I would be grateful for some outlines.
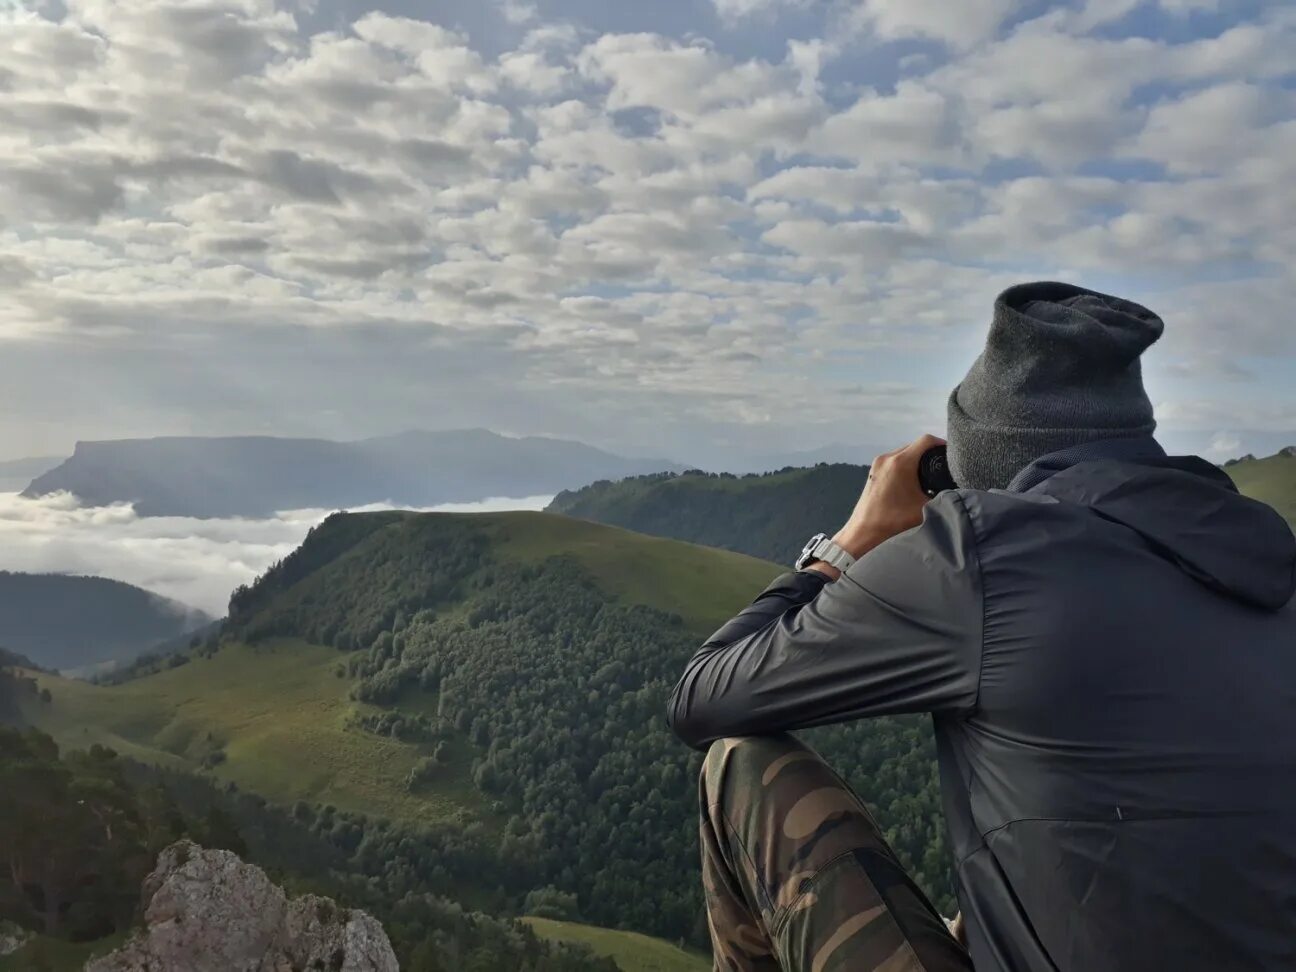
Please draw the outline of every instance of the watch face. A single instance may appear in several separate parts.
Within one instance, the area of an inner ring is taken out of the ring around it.
[[[804,567],[806,563],[813,559],[813,553],[820,543],[827,539],[827,535],[822,533],[815,536],[806,544],[796,562],[796,566],[799,570]]]

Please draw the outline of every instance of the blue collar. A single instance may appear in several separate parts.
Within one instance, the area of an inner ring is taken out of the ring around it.
[[[1049,454],[1037,459],[1016,475],[1006,488],[1008,492],[1024,493],[1044,482],[1055,474],[1082,462],[1101,460],[1132,462],[1165,459],[1167,454],[1151,435],[1107,439],[1088,442]]]

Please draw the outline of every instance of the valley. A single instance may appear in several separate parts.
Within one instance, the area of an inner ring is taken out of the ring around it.
[[[408,849],[381,860],[358,857],[368,843],[338,845],[348,865],[387,883],[399,873],[419,874],[417,887],[499,913],[511,913],[533,889],[548,887],[572,898],[570,917],[704,946],[696,868],[693,778],[701,757],[682,748],[665,729],[663,703],[684,660],[705,637],[782,569],[756,558],[550,514],[336,514],[315,529],[300,548],[249,588],[235,593],[224,634],[107,687],[36,673],[50,700],[25,702],[26,720],[69,748],[99,744],[165,772],[198,773],[212,784],[264,797],[316,826],[343,818],[366,835],[388,825],[410,834]],[[872,793],[881,814],[895,813],[899,848],[940,889],[944,882],[929,731],[922,720],[880,720],[878,724],[818,730],[815,742]]]
[[[697,644],[785,568],[738,550],[788,552],[808,526],[845,517],[863,469],[823,466],[758,476],[666,475],[593,486],[554,502],[591,520],[559,513],[429,514],[390,512],[334,514],[253,584],[234,591],[229,619],[172,654],[148,658],[99,685],[26,669],[22,658],[6,659],[36,686],[15,696],[23,724],[51,735],[65,753],[106,746],[129,762],[131,779],[165,788],[192,819],[230,820],[252,860],[380,915],[410,970],[442,972],[446,945],[430,945],[425,926],[439,921],[459,945],[504,962],[500,948],[538,948],[562,969],[592,969],[608,959],[624,972],[690,972],[705,967],[694,835],[694,778],[700,757],[681,748],[664,728],[663,703],[682,664]],[[929,723],[919,717],[822,728],[807,735],[869,801],[902,860],[943,910],[953,907]],[[1230,466],[1243,488],[1281,497],[1288,482],[1282,456]],[[516,916],[540,945],[506,945]],[[494,916],[487,925],[463,923],[454,907]],[[635,524],[643,533],[592,521],[595,516]],[[51,954],[83,954],[50,941]]]

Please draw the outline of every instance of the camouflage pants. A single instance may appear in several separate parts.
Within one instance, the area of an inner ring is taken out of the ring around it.
[[[710,748],[701,775],[701,845],[706,902],[716,972],[972,972],[966,951],[949,933],[942,918],[901,867],[864,804],[815,752],[789,735],[720,740]]]

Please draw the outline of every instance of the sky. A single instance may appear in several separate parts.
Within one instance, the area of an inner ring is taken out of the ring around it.
[[[282,434],[349,438],[419,428],[473,427],[576,438],[616,451],[703,463],[708,456],[773,453],[836,441],[897,445],[944,426],[945,397],[979,350],[996,293],[1022,279],[1062,279],[1144,302],[1167,319],[1166,336],[1146,358],[1147,385],[1167,433],[1193,433],[1222,459],[1260,441],[1296,440],[1296,5],[1278,0],[654,0],[650,4],[596,0],[77,0],[0,3],[0,458],[68,453],[76,440],[171,434]]]

